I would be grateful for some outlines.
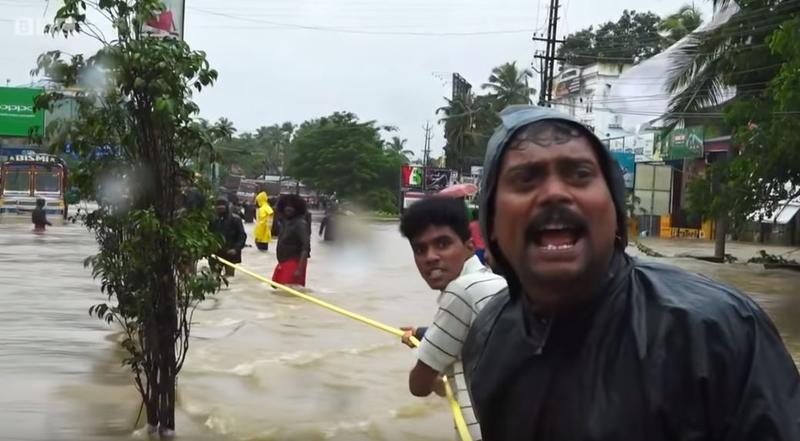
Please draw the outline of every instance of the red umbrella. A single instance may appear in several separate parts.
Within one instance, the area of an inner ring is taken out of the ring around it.
[[[479,189],[475,184],[469,183],[464,183],[462,184],[456,184],[446,188],[437,193],[438,195],[456,198],[460,198],[477,193]]]

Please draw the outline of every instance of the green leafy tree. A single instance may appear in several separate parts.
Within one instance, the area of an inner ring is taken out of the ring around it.
[[[290,122],[285,122],[281,124],[275,124],[270,126],[257,129],[255,137],[256,138],[257,154],[263,157],[263,166],[266,171],[271,174],[282,174],[285,164],[287,150],[291,144],[292,136],[296,128],[294,124]]]
[[[339,197],[363,203],[373,209],[387,211],[397,211],[397,193],[399,189],[401,166],[405,163],[405,159],[400,152],[384,148],[384,143],[381,137],[381,128],[373,121],[361,122],[355,114],[347,112],[337,112],[331,115],[304,122],[298,128],[292,140],[287,165],[287,174],[324,193],[336,193]]]
[[[493,102],[493,107],[499,111],[510,105],[519,104],[532,104],[531,96],[536,92],[529,85],[528,81],[532,76],[532,72],[527,69],[519,69],[515,62],[509,62],[494,68],[487,82],[482,85],[483,90],[488,90]]]
[[[696,214],[717,220],[716,257],[724,257],[726,235],[729,223],[742,225],[751,213],[763,209],[770,211],[776,208],[779,201],[795,196],[791,189],[800,183],[795,171],[800,170],[800,161],[796,161],[795,142],[797,123],[792,113],[798,104],[789,91],[794,84],[784,81],[794,77],[789,69],[796,68],[797,54],[788,35],[795,36],[793,19],[800,11],[798,2],[780,1],[745,0],[738,2],[739,8],[726,22],[703,32],[695,32],[676,54],[674,69],[669,73],[668,89],[673,95],[669,107],[669,117],[674,120],[685,118],[703,119],[693,113],[723,108],[726,121],[735,136],[729,158],[712,165],[704,179],[694,182],[689,189],[689,207]],[[730,2],[717,0],[715,7],[725,6]],[[735,90],[735,96],[726,95],[725,90]]]
[[[217,146],[220,162],[227,169],[235,167],[241,169],[246,177],[254,178],[266,173],[278,175],[282,174],[287,150],[290,144],[292,135],[295,129],[294,123],[286,122],[285,123],[259,127],[254,133],[246,132],[238,136],[222,140]]]
[[[219,245],[219,238],[207,230],[212,213],[208,203],[203,207],[184,204],[186,188],[208,189],[185,164],[211,148],[213,132],[195,119],[199,109],[190,99],[193,93],[212,84],[217,76],[202,52],[193,51],[184,41],[149,37],[139,32],[143,23],[164,9],[159,0],[105,0],[93,4],[79,0],[64,0],[48,33],[71,35],[78,33],[92,35],[103,44],[93,55],[68,55],[54,51],[40,55],[35,71],[68,87],[77,86],[82,90],[76,99],[80,117],[53,125],[52,148],[56,151],[67,139],[79,153],[80,161],[73,175],[84,197],[97,200],[100,208],[86,218],[86,226],[94,233],[100,250],[86,261],[109,301],[92,307],[89,313],[107,322],[118,324],[125,336],[121,344],[127,354],[122,363],[131,369],[135,385],[143,401],[148,426],[166,436],[175,430],[176,379],[188,352],[192,313],[199,302],[219,289],[220,278],[206,271],[193,271],[195,261],[210,255]],[[85,19],[88,5],[110,19],[116,35],[108,41]],[[55,91],[38,96],[36,106],[50,109],[63,97]],[[209,200],[208,190],[201,199]]]
[[[685,4],[676,12],[665,17],[658,25],[658,30],[665,34],[664,41],[664,47],[668,47],[688,35],[696,29],[702,24],[702,13],[693,5]]]
[[[659,53],[663,48],[663,39],[658,31],[658,26],[661,21],[659,16],[651,12],[639,13],[635,11],[625,10],[620,18],[615,22],[608,22],[596,28],[590,27],[568,35],[557,51],[557,55],[566,59],[566,64],[582,66],[600,61],[614,63],[636,63]]]

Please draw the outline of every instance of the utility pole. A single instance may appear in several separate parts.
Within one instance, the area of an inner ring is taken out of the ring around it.
[[[545,106],[550,107],[552,99],[552,89],[554,74],[554,69],[556,61],[566,61],[562,58],[556,56],[556,45],[564,42],[564,40],[557,39],[557,25],[559,18],[558,14],[560,6],[558,0],[550,0],[550,6],[548,16],[548,26],[546,38],[534,36],[532,41],[542,41],[546,43],[546,47],[544,53],[537,51],[533,58],[540,59],[540,81],[539,106]]]
[[[425,131],[425,135],[423,153],[423,181],[422,183],[423,191],[427,191],[427,183],[428,165],[430,158],[430,142],[432,138],[432,128],[429,121],[422,127]]]

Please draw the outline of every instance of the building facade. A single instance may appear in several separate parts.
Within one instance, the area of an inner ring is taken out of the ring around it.
[[[551,104],[553,108],[574,117],[591,128],[600,139],[622,137],[630,134],[623,130],[622,115],[616,114],[607,108],[606,104],[612,87],[619,76],[631,68],[633,64],[615,63],[594,63],[586,66],[565,66],[554,80],[553,100]]]

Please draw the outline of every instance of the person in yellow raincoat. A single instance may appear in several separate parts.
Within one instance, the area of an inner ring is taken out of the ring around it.
[[[254,233],[256,246],[260,251],[267,251],[271,240],[272,225],[274,216],[274,212],[268,201],[268,196],[266,192],[262,190],[256,197],[257,210],[256,213],[256,224]]]

